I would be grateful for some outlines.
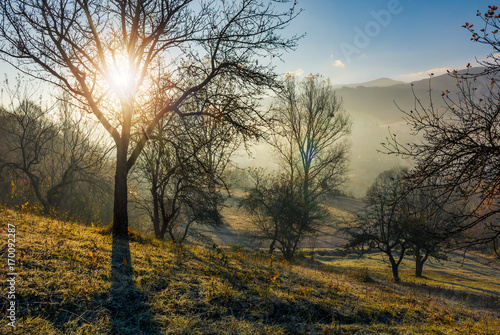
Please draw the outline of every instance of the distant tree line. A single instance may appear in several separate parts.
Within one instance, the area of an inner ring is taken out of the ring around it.
[[[2,90],[6,93],[6,102],[0,109],[0,180],[2,187],[0,196],[3,202],[10,205],[38,204],[45,213],[53,212],[66,213],[69,217],[82,219],[88,221],[106,221],[110,220],[109,202],[106,202],[112,192],[111,165],[108,158],[110,148],[95,129],[96,124],[74,107],[66,96],[62,96],[49,106],[44,107],[42,101],[35,99],[35,94],[26,83],[19,80],[11,86],[6,82]]]

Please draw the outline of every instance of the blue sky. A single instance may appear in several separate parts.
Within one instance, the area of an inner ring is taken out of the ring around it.
[[[296,51],[284,55],[284,63],[278,64],[278,72],[295,72],[299,74],[319,73],[331,79],[334,84],[357,83],[384,77],[406,81],[410,81],[428,77],[428,73],[441,74],[448,68],[464,68],[469,61],[472,65],[477,65],[475,58],[484,59],[492,51],[491,47],[470,41],[470,34],[462,25],[466,22],[474,23],[478,27],[482,21],[476,15],[478,9],[484,12],[488,5],[493,5],[493,1],[411,0],[298,0],[298,7],[305,9],[288,28],[287,33],[294,32],[307,34],[300,42]]]
[[[305,9],[282,34],[306,33],[296,51],[284,55],[282,63],[277,63],[277,70],[282,73],[293,72],[303,75],[318,73],[330,78],[334,84],[358,83],[385,77],[398,80],[409,81],[427,78],[430,72],[437,74],[444,73],[446,68],[464,68],[468,62],[476,66],[475,58],[484,59],[492,50],[486,46],[470,41],[470,33],[462,26],[466,21],[478,25],[482,21],[475,16],[478,9],[484,12],[494,1],[472,0],[297,0],[298,7]],[[8,73],[10,78],[14,72],[12,68],[5,64],[0,64],[0,73]]]

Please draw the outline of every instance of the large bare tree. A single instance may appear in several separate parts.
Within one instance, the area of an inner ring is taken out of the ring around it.
[[[337,96],[330,82],[319,75],[310,75],[299,83],[293,75],[287,75],[284,82],[284,88],[278,96],[277,105],[274,111],[273,135],[270,140],[281,168],[288,176],[291,184],[301,184],[303,202],[309,205],[315,202],[320,196],[332,191],[344,183],[347,179],[347,173],[349,145],[345,138],[350,134],[352,121],[349,115],[344,111],[341,97]]]
[[[127,191],[127,176],[160,119],[171,112],[185,117],[197,113],[185,108],[184,103],[195,94],[207,88],[215,78],[220,77],[232,84],[235,98],[241,92],[261,93],[274,84],[275,75],[271,63],[272,58],[296,45],[297,37],[283,38],[278,34],[297,14],[295,3],[282,0],[264,4],[257,0],[228,1],[224,0],[203,1],[185,0],[138,0],[134,1],[98,0],[27,0],[7,1],[1,0],[0,53],[3,59],[25,73],[63,87],[96,117],[113,139],[116,146],[116,162],[113,229],[114,236],[128,236]],[[169,73],[169,100],[150,118],[144,111],[150,98],[148,74],[152,65],[159,60],[163,62]]]
[[[256,228],[255,238],[270,240],[270,254],[276,246],[281,249],[287,259],[291,258],[302,240],[316,231],[318,220],[323,214],[319,205],[320,196],[333,193],[347,178],[348,152],[349,147],[345,138],[351,131],[351,119],[342,108],[342,99],[338,97],[329,81],[318,75],[310,75],[299,83],[293,75],[288,74],[284,80],[283,88],[278,94],[276,106],[272,108],[273,122],[268,138],[280,167],[279,174],[270,177],[254,171],[250,176],[253,184],[241,204],[253,217]]]
[[[394,280],[399,283],[399,267],[409,246],[406,236],[404,227],[407,225],[410,218],[401,209],[400,200],[406,192],[401,180],[406,171],[397,168],[382,172],[368,189],[364,200],[366,204],[365,208],[351,224],[347,231],[350,236],[349,242],[345,247],[352,248],[361,248],[361,251],[377,249],[386,254],[390,262]]]

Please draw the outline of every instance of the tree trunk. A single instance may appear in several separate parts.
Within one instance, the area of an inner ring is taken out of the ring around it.
[[[278,231],[279,233],[278,226],[278,222],[277,224],[275,220],[274,233],[274,235],[271,243],[269,247],[269,255],[272,255],[274,253],[275,247],[276,242],[278,238]]]
[[[416,277],[422,277],[423,268],[423,264],[424,264],[421,257],[417,258],[416,259],[416,264],[415,273]]]
[[[423,266],[421,253],[420,252],[420,248],[416,247],[414,251],[415,263],[415,273],[416,277],[421,277],[422,275],[422,270]]]
[[[173,229],[174,228],[170,226],[168,230],[168,233],[170,237],[172,243],[177,243],[177,240],[174,233]]]
[[[390,254],[389,253],[389,258],[391,265],[393,277],[395,282],[398,283],[400,282],[399,273],[398,271],[399,263],[395,261],[394,257]]]
[[[273,239],[269,247],[269,249],[268,254],[271,255],[273,254],[275,247],[275,240]]]
[[[117,156],[115,176],[114,208],[113,217],[113,224],[112,228],[114,236],[125,238],[128,238],[128,213],[127,209],[128,201],[127,177],[128,173],[127,168],[127,150],[125,145],[117,145]]]
[[[159,239],[160,239],[160,214],[159,197],[157,192],[158,188],[157,183],[157,175],[155,171],[151,174],[153,175],[152,182],[152,186],[150,190],[152,196],[153,210],[151,217],[153,224],[155,237]]]
[[[116,163],[115,180],[114,208],[113,225],[113,235],[118,237],[127,238],[128,236],[128,191],[127,180],[129,168],[128,157],[128,151],[131,133],[131,124],[133,111],[133,107],[130,103],[134,100],[129,96],[121,101],[123,116],[123,121],[120,139],[116,140],[117,159]]]
[[[151,216],[154,229],[155,238],[159,239],[163,239],[161,238],[160,229],[160,219],[158,211],[158,206],[156,205],[154,205],[152,218]],[[153,200],[153,204],[157,203],[155,202],[157,201]]]
[[[26,170],[22,170],[26,173],[35,192],[35,195],[42,205],[44,211],[46,212],[50,212],[51,207],[49,203],[46,201],[41,192],[39,178],[33,174]]]
[[[428,257],[428,252],[424,253],[426,254],[422,256],[420,250],[416,250],[418,251],[415,254],[415,273],[416,277],[422,277],[423,269],[424,264]]]

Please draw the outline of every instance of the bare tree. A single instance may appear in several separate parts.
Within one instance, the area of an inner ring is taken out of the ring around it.
[[[451,239],[455,237],[448,234],[448,227],[454,226],[457,216],[456,203],[448,203],[447,199],[439,196],[432,193],[432,187],[425,189],[420,188],[412,189],[407,184],[406,191],[398,201],[397,205],[400,211],[405,215],[406,219],[401,221],[402,225],[401,229],[404,231],[404,239],[408,246],[407,254],[413,256],[415,261],[415,273],[416,277],[422,277],[424,263],[430,259],[441,260],[448,260],[447,251],[451,243]],[[406,183],[406,180],[402,180],[401,183]]]
[[[321,196],[333,193],[346,179],[348,159],[348,144],[343,138],[350,133],[351,120],[342,108],[342,101],[336,94],[329,82],[318,75],[311,75],[298,84],[294,76],[288,74],[284,81],[283,88],[278,94],[276,106],[271,109],[272,119],[270,125],[268,141],[273,148],[280,169],[277,175],[265,177],[262,172],[254,171],[251,175],[253,182],[241,204],[254,218],[257,229],[253,237],[270,241],[270,254],[277,243],[286,258],[290,259],[301,241],[306,237],[314,234],[319,218],[323,216],[319,203]]]
[[[398,205],[400,200],[406,192],[402,184],[401,180],[405,172],[399,168],[395,168],[381,173],[368,190],[365,198],[366,206],[364,210],[359,214],[357,219],[351,224],[347,231],[351,237],[346,247],[351,248],[356,248],[360,247],[363,252],[367,250],[377,249],[386,254],[390,261],[393,277],[396,282],[400,282],[399,273],[399,267],[409,246],[408,242],[405,238],[405,232],[404,228],[408,223],[409,217],[401,209]]]
[[[364,253],[366,245],[368,250],[377,249],[383,252],[388,256],[395,281],[399,283],[399,266],[406,255],[413,255],[415,262],[415,275],[421,278],[424,264],[430,259],[446,260],[452,236],[448,233],[447,227],[455,225],[458,217],[456,203],[447,203],[448,198],[444,198],[432,193],[432,189],[413,188],[408,176],[412,173],[407,169],[396,168],[381,173],[367,192],[365,200],[366,206],[355,221],[351,223],[347,231],[352,236],[347,247],[356,248],[360,247]],[[428,186],[434,181],[427,181]]]
[[[500,88],[497,82],[500,68],[500,59],[496,53],[480,64],[485,67],[479,73],[468,64],[466,72],[453,71],[449,74],[456,78],[458,90],[456,94],[448,90],[442,92],[443,107],[437,107],[434,101],[426,103],[419,97],[415,96],[415,108],[410,111],[404,111],[405,119],[414,132],[423,135],[423,141],[405,144],[401,143],[392,135],[384,145],[387,153],[402,155],[415,161],[416,166],[411,175],[415,187],[430,188],[425,182],[430,179],[434,181],[432,185],[432,192],[454,201],[459,197],[463,204],[462,219],[452,226],[448,226],[449,233],[453,234],[479,227],[482,233],[472,241],[467,241],[463,246],[474,244],[493,243],[498,254],[500,239],[500,227],[499,223],[500,205],[499,199],[500,191],[500,129],[499,125],[500,107]],[[497,35],[500,24],[500,18],[496,14],[498,6],[490,6],[484,15],[478,11],[478,15],[483,21],[484,25],[480,32],[476,32],[473,24],[465,23],[464,27],[470,30],[474,41],[488,44],[498,51],[500,44]]]
[[[6,84],[4,88],[8,95],[9,103],[0,110],[4,120],[0,126],[3,135],[0,139],[2,143],[2,151],[0,157],[0,170],[4,171],[9,170],[28,179],[37,199],[46,211],[61,209],[63,203],[68,203],[68,199],[77,185],[82,183],[91,184],[98,188],[104,189],[106,183],[104,177],[109,149],[102,143],[102,138],[92,129],[95,124],[85,119],[83,115],[72,110],[68,100],[62,99],[50,107],[44,108],[31,100],[32,96],[22,82],[18,81],[12,89]]]
[[[345,138],[350,132],[352,122],[349,116],[343,111],[341,98],[337,96],[329,81],[318,75],[311,75],[299,84],[292,75],[288,75],[285,80],[283,90],[278,96],[278,104],[274,111],[275,121],[272,125],[273,129],[270,142],[277,154],[277,158],[283,171],[287,174],[291,183],[300,183],[302,187],[302,196],[305,203],[311,205],[315,203],[320,196],[331,192],[346,181],[349,148]]]
[[[289,184],[288,176],[284,175],[274,176],[270,175],[266,176],[262,170],[250,170],[249,177],[253,184],[247,191],[246,196],[240,200],[240,207],[244,208],[252,217],[252,221],[254,226],[254,231],[249,232],[249,237],[258,243],[269,243],[269,254],[272,254],[276,248],[281,251],[285,259],[291,260],[301,241],[315,232],[317,227],[316,221],[310,220],[312,210],[306,206],[300,195],[301,189],[301,185]]]
[[[198,224],[208,224],[218,227],[223,222],[219,211],[223,198],[221,189],[228,190],[223,175],[230,162],[231,154],[239,147],[242,142],[259,135],[259,120],[252,112],[256,107],[255,97],[242,94],[238,97],[239,102],[235,102],[230,83],[214,79],[214,84],[197,93],[186,101],[185,108],[189,108],[196,115],[189,118],[183,118],[176,114],[171,114],[160,120],[157,127],[150,136],[150,141],[139,160],[137,171],[142,183],[148,184],[150,197],[145,197],[138,203],[150,215],[156,238],[164,239],[167,233],[171,241],[180,243],[194,233]],[[155,82],[155,104],[152,109],[153,115],[156,108],[161,108],[165,103],[161,100],[168,99],[165,88],[170,83],[160,74],[162,70],[159,66]],[[238,108],[242,112],[235,121],[234,108]],[[244,125],[244,129],[238,129],[235,125]],[[197,237],[202,237],[198,230]]]
[[[9,169],[15,172],[24,174],[29,180],[37,199],[46,210],[50,209],[51,205],[48,198],[44,195],[43,188],[43,165],[42,163],[49,154],[49,150],[50,142],[55,140],[58,134],[56,127],[48,118],[49,110],[44,109],[32,101],[26,100],[20,100],[17,106],[11,106],[10,110],[2,108],[3,119],[7,121],[1,124],[3,135],[2,139],[5,150],[0,157],[0,170],[4,171]]]
[[[230,156],[238,146],[237,135],[234,127],[228,124],[213,125],[214,120],[210,117],[201,116],[195,118],[183,119],[175,117],[167,122],[161,122],[158,128],[154,133],[154,138],[145,150],[138,166],[138,172],[146,180],[149,187],[151,197],[143,200],[143,206],[147,209],[152,221],[156,238],[164,239],[166,233],[173,242],[182,243],[187,236],[193,232],[193,224],[209,224],[213,226],[218,226],[222,223],[219,211],[223,198],[220,190],[226,187],[222,176],[230,160]],[[212,126],[204,126],[200,123],[212,123]]]
[[[128,236],[127,189],[127,177],[161,118],[173,113],[182,116],[197,115],[185,106],[186,101],[197,93],[209,87],[214,78],[222,77],[233,86],[234,102],[242,92],[261,94],[265,88],[273,87],[275,77],[269,58],[280,56],[280,52],[296,46],[297,37],[283,38],[278,34],[296,16],[295,5],[288,6],[285,1],[277,1],[274,5],[287,7],[279,12],[273,4],[263,5],[257,0],[195,2],[191,0],[135,1],[84,1],[78,0],[54,1],[16,0],[18,1],[0,1],[1,22],[0,29],[0,52],[5,60],[29,75],[51,82],[62,87],[91,111],[114,140],[116,148],[116,160],[113,233],[117,236]],[[152,98],[149,91],[151,84],[148,75],[154,62],[161,59],[165,64],[170,78],[169,99],[155,115],[145,118],[142,109]],[[131,142],[132,137],[136,137],[137,141]]]

